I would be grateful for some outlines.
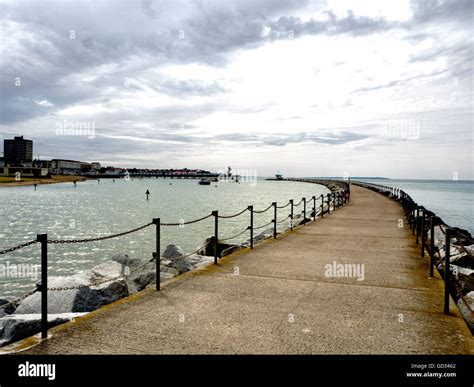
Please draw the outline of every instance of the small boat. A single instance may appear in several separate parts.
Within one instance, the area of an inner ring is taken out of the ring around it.
[[[211,183],[211,181],[209,179],[203,178],[201,180],[200,178],[199,185],[210,185]]]

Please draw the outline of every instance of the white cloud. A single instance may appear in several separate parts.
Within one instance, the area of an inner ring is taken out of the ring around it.
[[[43,154],[54,151],[47,144],[65,140],[52,137],[56,123],[64,119],[95,122],[97,135],[93,142],[73,138],[53,149],[64,149],[65,156],[77,150],[77,158],[109,161],[118,165],[175,166],[203,167],[215,170],[227,164],[260,170],[259,174],[271,174],[279,168],[289,174],[343,175],[345,165],[351,164],[351,174],[408,177],[436,176],[430,159],[434,148],[442,165],[474,178],[472,167],[472,28],[461,15],[469,12],[465,0],[456,0],[449,4],[401,1],[269,1],[207,4],[188,2],[151,3],[147,6],[125,1],[120,10],[107,3],[78,2],[61,4],[53,15],[49,4],[6,2],[2,29],[3,33],[1,131],[7,136],[18,133],[19,126],[44,149]],[[407,127],[420,127],[420,138],[405,138],[402,130]],[[383,128],[395,128],[388,137],[383,135]],[[21,77],[21,87],[14,84],[16,77]],[[71,29],[75,30],[75,39],[68,38]],[[181,28],[185,39],[178,39]]]

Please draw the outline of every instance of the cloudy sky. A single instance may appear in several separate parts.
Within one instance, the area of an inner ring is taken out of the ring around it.
[[[160,1],[156,0],[98,1],[1,1],[1,84],[0,139],[22,134],[34,141],[34,156],[100,161],[103,165],[134,167],[185,167],[218,170],[230,165],[235,169],[257,170],[259,175],[270,175],[280,170],[287,176],[374,176],[451,179],[454,173],[461,179],[473,179],[473,2],[469,0],[366,0],[292,0]]]

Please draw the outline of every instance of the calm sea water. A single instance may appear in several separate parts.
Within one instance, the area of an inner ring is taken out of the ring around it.
[[[474,235],[474,181],[448,180],[389,180],[367,179],[363,181],[399,188],[411,195],[414,200],[421,205],[434,212],[444,220],[450,226],[466,229]]]
[[[262,210],[275,201],[280,205],[286,204],[290,198],[299,201],[303,196],[308,198],[329,192],[325,187],[313,184],[279,181],[281,182],[259,180],[255,183],[214,183],[209,186],[199,186],[196,180],[157,179],[111,180],[102,179],[99,185],[96,181],[80,182],[75,188],[72,183],[45,185],[38,186],[37,191],[30,187],[0,187],[0,249],[7,248],[36,238],[37,233],[47,233],[49,239],[71,239],[96,237],[124,231],[149,223],[155,217],[160,217],[162,222],[188,221],[207,215],[213,210],[218,210],[220,215],[232,215],[253,204],[256,210]],[[65,245],[49,244],[49,265],[48,270],[50,275],[70,275],[109,260],[114,254],[122,252],[138,258],[150,259],[154,250],[155,230],[152,226],[134,234],[98,242]],[[214,219],[212,217],[204,221],[182,227],[162,227],[162,248],[169,244],[177,244],[187,253],[195,251],[214,231]],[[35,244],[26,248],[0,257],[0,264],[39,264],[39,245]],[[0,278],[0,297],[20,295],[34,288],[34,280],[22,278]],[[224,238],[235,235],[249,226],[249,211],[236,218],[219,220],[219,237]],[[270,210],[263,214],[255,214],[254,225],[258,227],[271,221],[274,213]],[[289,207],[278,211],[278,220],[285,218],[289,213]],[[247,232],[231,242],[243,242],[249,236]],[[151,191],[150,199],[146,201],[145,190]],[[279,225],[280,230],[287,226],[285,222]],[[302,204],[297,209],[302,210]]]

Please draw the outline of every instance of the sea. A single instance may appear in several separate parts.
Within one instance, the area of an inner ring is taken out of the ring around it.
[[[467,230],[474,236],[474,181],[470,180],[418,180],[386,179],[352,179],[352,181],[358,180],[402,189],[412,197],[414,201],[440,216],[445,223],[452,227],[458,227]]]
[[[195,252],[214,231],[214,216],[193,224],[184,223],[204,217],[217,210],[220,216],[227,216],[238,213],[252,204],[257,211],[266,209],[275,201],[279,207],[286,205],[291,198],[297,204],[303,197],[308,198],[307,211],[311,210],[313,205],[309,198],[330,192],[325,187],[314,184],[285,181],[269,181],[262,178],[244,182],[223,181],[206,186],[198,184],[197,180],[175,179],[137,178],[127,179],[112,179],[90,180],[83,182],[39,185],[35,191],[33,186],[0,187],[0,251],[35,239],[38,234],[46,234],[51,240],[69,240],[100,237],[123,232],[148,224],[155,218],[160,218],[162,223],[173,223],[177,226],[161,226],[161,245],[163,250],[169,244],[176,244],[186,253]],[[55,276],[68,276],[110,260],[116,253],[124,253],[134,258],[151,259],[155,246],[155,225],[142,230],[116,238],[94,242],[59,244],[48,244],[48,274]],[[352,179],[404,189],[417,202],[437,214],[449,225],[466,229],[474,234],[473,215],[474,181],[438,180]],[[40,244],[35,244],[0,256],[0,297],[17,297],[33,289],[40,279],[32,275],[22,277],[5,275],[5,268],[21,264],[38,267],[40,260]],[[246,211],[236,218],[219,218],[219,238],[232,243],[241,243],[247,241],[250,213]],[[273,207],[261,214],[254,213],[255,235],[272,227]],[[290,212],[290,207],[276,210],[279,232],[289,226],[286,220]],[[295,210],[295,214],[301,214],[303,207],[301,203]],[[147,199],[145,194],[147,190],[151,193]]]
[[[205,239],[214,234],[214,216],[193,224],[184,223],[204,217],[217,210],[220,216],[228,216],[238,213],[252,205],[256,211],[265,210],[275,201],[279,207],[286,205],[292,198],[297,204],[303,197],[309,198],[330,192],[327,188],[316,184],[282,181],[269,181],[259,178],[237,183],[231,180],[200,186],[197,180],[177,179],[135,178],[127,179],[113,179],[89,180],[84,182],[38,185],[36,191],[33,186],[0,187],[0,251],[36,239],[37,234],[46,234],[49,240],[70,240],[100,237],[123,232],[148,224],[155,218],[160,218],[162,223],[174,223],[178,226],[161,226],[161,245],[163,250],[170,244],[178,245],[186,254],[194,252],[204,244]],[[156,228],[152,225],[140,231],[116,238],[94,242],[59,244],[48,244],[48,276],[68,276],[110,260],[116,253],[124,253],[134,258],[151,259],[155,246]],[[0,255],[0,298],[21,296],[34,288],[39,279],[30,273],[25,277],[6,275],[1,270],[25,264],[31,267],[40,263],[40,244],[35,244],[4,255]],[[246,211],[236,218],[219,218],[219,239],[226,239],[230,243],[243,243],[249,238],[250,212]],[[273,207],[266,212],[254,214],[255,235],[272,227]],[[285,220],[291,211],[289,207],[277,209],[277,219],[279,232],[290,224]],[[294,209],[295,214],[303,212],[303,203]],[[307,202],[308,213],[312,208],[312,202]],[[145,194],[148,189],[150,193],[148,201]]]

